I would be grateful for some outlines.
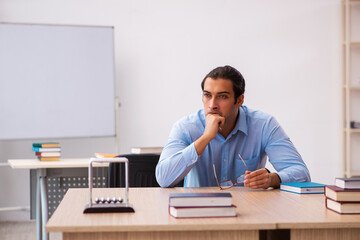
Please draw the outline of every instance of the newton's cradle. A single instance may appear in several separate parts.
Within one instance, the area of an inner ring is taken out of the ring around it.
[[[84,213],[104,213],[125,212],[135,212],[132,206],[129,202],[129,197],[128,184],[129,186],[128,177],[128,159],[123,157],[119,158],[91,158],[89,165],[89,204],[87,204],[83,212]],[[92,184],[93,186],[92,169],[93,163],[113,163],[111,162],[120,163],[125,163],[125,203],[122,197],[110,197],[106,196],[100,197],[96,197],[93,203],[92,196]]]

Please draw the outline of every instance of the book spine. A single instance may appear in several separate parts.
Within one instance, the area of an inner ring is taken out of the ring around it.
[[[41,161],[57,161],[61,158],[57,157],[39,157],[37,158]]]

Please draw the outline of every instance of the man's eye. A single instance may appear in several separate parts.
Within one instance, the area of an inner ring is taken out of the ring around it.
[[[221,99],[227,99],[229,97],[226,95],[219,95],[218,97]]]
[[[205,93],[204,95],[203,93],[204,97],[208,98],[211,97],[211,94],[209,94]]]

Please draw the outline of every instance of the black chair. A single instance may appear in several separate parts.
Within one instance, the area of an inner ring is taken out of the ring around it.
[[[129,161],[129,187],[160,187],[156,180],[155,173],[155,169],[159,159],[160,155],[156,154],[127,154],[123,155],[119,155],[119,157],[126,157]],[[110,163],[108,170],[108,187],[125,187],[125,163]],[[183,180],[175,186],[182,187],[183,185]]]
[[[127,154],[123,155],[119,155],[119,157],[126,157],[129,161],[129,187],[159,187],[155,177],[155,169],[159,159],[159,155],[155,154]],[[125,163],[110,163],[108,170],[108,187],[125,187]]]

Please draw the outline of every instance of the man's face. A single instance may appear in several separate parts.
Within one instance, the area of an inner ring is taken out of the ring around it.
[[[204,85],[203,96],[203,100],[205,115],[212,114],[218,114],[226,119],[234,119],[237,117],[238,109],[243,103],[243,95],[240,96],[235,103],[234,93],[232,83],[230,80],[220,78],[218,79],[206,78]]]

